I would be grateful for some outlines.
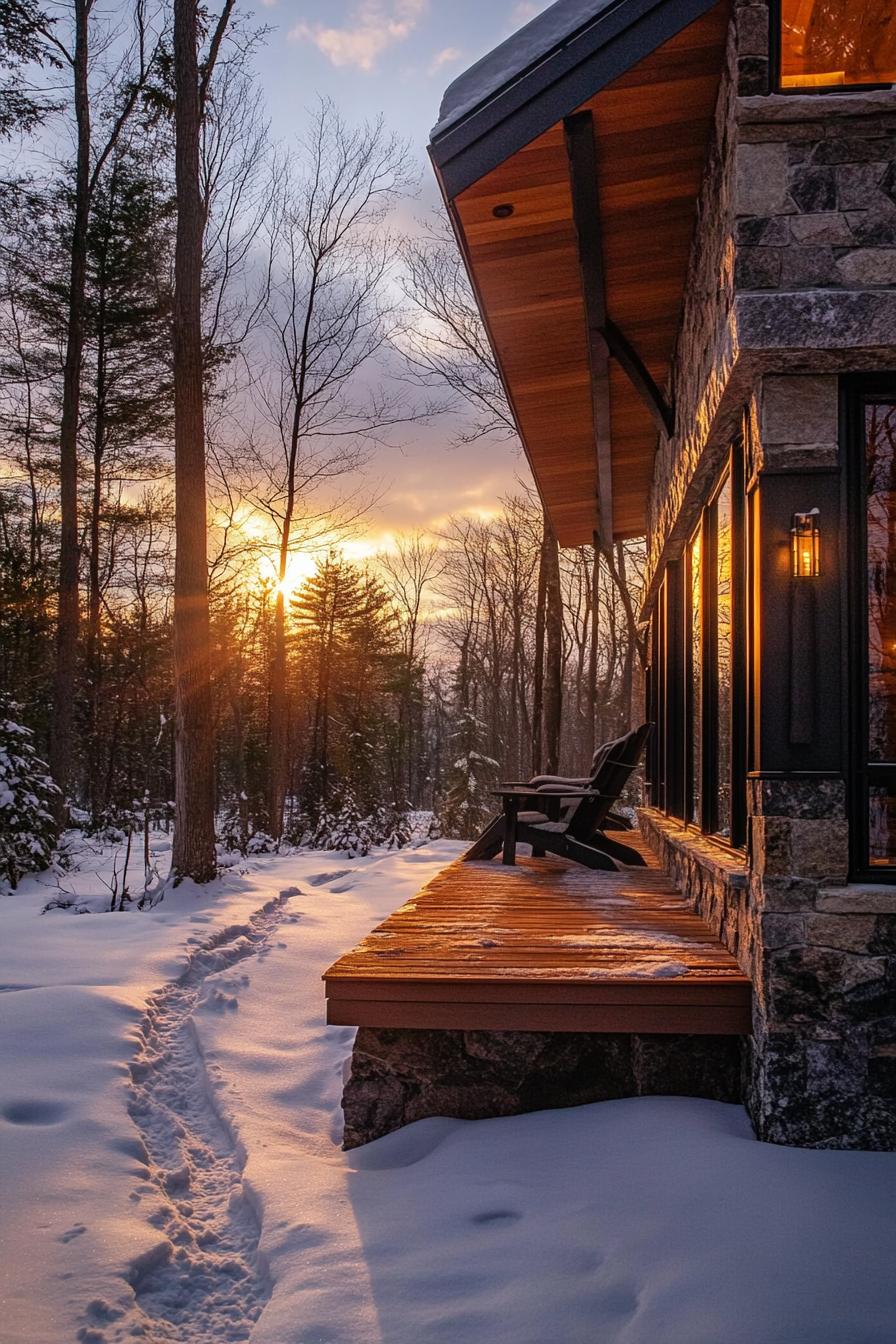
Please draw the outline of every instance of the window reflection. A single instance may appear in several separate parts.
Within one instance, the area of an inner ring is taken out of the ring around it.
[[[729,477],[718,496],[716,507],[716,572],[717,588],[716,621],[718,741],[717,760],[718,799],[717,804],[717,832],[726,838],[730,836],[731,810],[732,640],[732,539],[731,486]]]
[[[896,797],[888,787],[872,786],[868,792],[869,839],[869,862],[872,867],[893,866],[896,862]]]
[[[868,696],[868,760],[875,763],[896,761],[896,407],[893,403],[866,403],[865,425],[867,499]]]
[[[781,0],[781,86],[785,88],[846,86],[864,84],[886,84],[896,82],[896,7],[891,0]]]
[[[689,820],[699,826],[702,819],[702,657],[702,574],[701,557],[702,548],[701,531],[699,527],[688,548],[691,614],[691,657],[690,676],[692,789]]]

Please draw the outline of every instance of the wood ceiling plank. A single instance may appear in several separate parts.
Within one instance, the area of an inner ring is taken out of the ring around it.
[[[538,485],[550,510],[562,545],[589,543],[596,521],[596,467],[585,321],[562,123],[558,123],[460,195],[454,204],[467,242],[470,263]],[[629,340],[661,390],[667,380],[678,327],[700,183],[724,51],[729,7],[723,2],[582,106],[595,118],[599,159],[599,189],[609,315]],[[643,531],[657,433],[650,416],[611,360],[610,384],[614,533],[632,535]],[[515,207],[510,218],[494,219],[493,207],[508,202]]]

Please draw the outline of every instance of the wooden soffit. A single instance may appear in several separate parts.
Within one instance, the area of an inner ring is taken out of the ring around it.
[[[563,546],[590,544],[602,521],[616,539],[643,535],[658,431],[657,406],[645,394],[645,379],[661,395],[666,388],[679,324],[699,194],[722,71],[730,6],[723,0],[697,17],[584,102],[568,109],[555,123],[447,201],[534,477]],[[602,360],[601,339],[594,334],[594,284],[582,255],[582,190],[575,217],[571,171],[570,126],[583,112],[591,117],[598,220],[599,276],[606,316],[636,359],[644,376],[640,390],[617,356]]]

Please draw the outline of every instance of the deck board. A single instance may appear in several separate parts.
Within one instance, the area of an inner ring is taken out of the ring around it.
[[[497,1030],[622,1031],[748,1034],[750,1027],[751,982],[661,869],[642,836],[625,837],[645,855],[648,867],[597,873],[556,858],[521,858],[513,869],[494,862],[452,863],[325,972],[329,1022],[342,1025]]]

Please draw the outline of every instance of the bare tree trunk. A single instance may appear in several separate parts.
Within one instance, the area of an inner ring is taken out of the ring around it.
[[[60,440],[60,537],[57,636],[50,760],[53,777],[60,790],[58,809],[59,821],[63,821],[72,768],[73,709],[75,700],[79,622],[79,559],[77,442],[80,411],[80,387],[84,341],[84,314],[90,194],[90,149],[91,139],[88,62],[90,0],[74,0],[75,39],[73,64],[74,78],[74,100],[77,135],[75,195],[71,242],[69,291]]]
[[[536,775],[542,772],[543,733],[544,719],[544,662],[547,583],[544,559],[545,543],[543,534],[539,559],[535,620],[532,716],[532,774]],[[544,528],[550,527],[546,512],[544,518]]]
[[[612,553],[608,552],[611,574],[622,602],[626,620],[626,644],[623,669],[622,696],[623,730],[628,731],[632,724],[634,669],[637,661],[643,668],[646,653],[640,628],[628,584],[627,566],[625,548],[621,542],[616,542],[615,564]]]
[[[89,681],[88,694],[89,718],[87,733],[87,753],[89,765],[88,792],[90,810],[95,825],[106,803],[106,797],[100,786],[99,712],[101,700],[101,602],[100,579],[100,518],[102,502],[102,478],[106,431],[106,300],[105,248],[101,254],[98,281],[97,325],[96,400],[93,451],[93,472],[89,538],[86,664]]]
[[[588,743],[589,757],[592,757],[597,745],[597,708],[598,658],[600,615],[600,551],[596,531],[593,540],[593,562],[591,580],[590,638],[587,681]]]
[[[560,578],[558,545],[555,532],[545,511],[542,556],[542,564],[545,570],[546,599],[545,618],[544,726],[544,744],[545,768],[547,773],[556,773],[559,768],[559,756],[562,713],[562,666],[563,658],[562,635],[563,610]]]
[[[175,830],[171,870],[176,874],[202,883],[214,877],[216,869],[214,834],[214,777],[210,629],[209,620],[201,288],[204,221],[199,182],[199,148],[201,105],[197,51],[198,29],[197,0],[174,0],[174,50],[177,220],[173,336],[174,370],[176,526],[174,630],[176,731]]]
[[[288,769],[286,666],[285,599],[283,588],[286,571],[286,559],[281,561],[281,577],[275,601],[269,711],[270,730],[269,736],[268,789],[268,827],[273,838],[279,841],[282,835],[284,807]]]

